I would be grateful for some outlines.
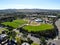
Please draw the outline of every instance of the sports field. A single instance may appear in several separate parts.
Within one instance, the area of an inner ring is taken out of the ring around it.
[[[52,29],[55,27],[51,24],[42,24],[38,26],[33,26],[29,25],[22,27],[26,30],[28,30],[28,32],[34,31],[34,32],[38,31],[42,31]]]
[[[10,26],[14,28],[17,28],[22,25],[28,22],[26,21],[25,21],[22,19],[18,20],[14,20],[13,22],[3,22],[2,24],[6,26],[8,26],[6,25]]]

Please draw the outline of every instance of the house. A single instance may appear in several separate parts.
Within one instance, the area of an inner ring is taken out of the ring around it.
[[[5,34],[1,34],[0,37],[0,41],[2,41],[6,39],[7,37],[7,35]]]
[[[23,43],[21,44],[23,45],[31,45],[29,43],[25,42]]]
[[[8,40],[7,43],[7,45],[17,45],[16,40]]]
[[[0,44],[2,44],[6,42],[7,38],[8,38],[6,34],[1,34],[0,37]]]

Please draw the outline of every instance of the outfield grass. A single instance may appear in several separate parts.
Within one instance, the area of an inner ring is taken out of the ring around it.
[[[38,26],[33,26],[29,25],[22,27],[26,30],[28,30],[28,32],[34,31],[34,32],[38,31],[42,31],[52,29],[54,28],[54,26],[50,24],[42,24]]]
[[[15,20],[12,22],[3,22],[2,24],[6,26],[8,26],[6,25],[10,26],[14,28],[17,28],[23,24],[27,23],[28,22],[21,19],[19,20]]]

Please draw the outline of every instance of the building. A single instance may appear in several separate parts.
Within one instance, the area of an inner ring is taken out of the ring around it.
[[[36,22],[43,22],[43,20],[39,18],[35,19]]]
[[[5,34],[1,34],[0,37],[0,41],[2,41],[6,39],[7,37],[7,35]]]
[[[56,18],[58,16],[48,15],[49,18]]]
[[[23,43],[21,44],[23,45],[31,45],[29,43],[25,42]]]
[[[5,43],[6,42],[8,37],[7,36],[6,34],[1,34],[0,37],[0,43],[1,45]]]

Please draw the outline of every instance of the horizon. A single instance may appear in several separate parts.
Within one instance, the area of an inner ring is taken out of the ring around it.
[[[38,8],[21,8],[19,9],[15,8],[11,9],[13,8],[10,8],[6,9],[0,9],[1,10],[18,10],[23,9],[21,10],[25,9],[29,10],[27,9],[31,10],[29,9],[34,9],[41,10]],[[60,10],[60,9],[40,9],[43,10]]]
[[[0,3],[0,10],[9,9],[43,9],[56,10],[60,10],[60,5],[59,7],[60,1],[58,0],[1,0]]]

